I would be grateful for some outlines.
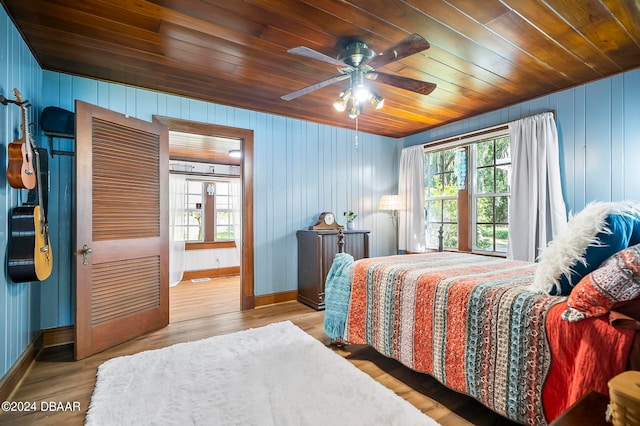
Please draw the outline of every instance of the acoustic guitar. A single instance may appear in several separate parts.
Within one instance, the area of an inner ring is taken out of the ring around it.
[[[32,147],[27,140],[27,128],[28,124],[27,111],[27,106],[28,102],[24,102],[18,89],[14,87],[14,93],[19,105],[22,109],[22,137],[12,142],[8,146],[8,151],[7,180],[11,187],[19,189],[34,189],[36,182],[36,177],[34,172]]]
[[[46,217],[42,200],[42,189],[43,185],[40,167],[40,150],[35,148],[31,135],[27,130],[27,142],[35,156],[38,201],[36,205],[25,204],[12,210],[11,219],[11,233],[8,250],[8,273],[13,282],[21,282],[42,281],[49,277],[52,272],[53,264],[53,254],[51,248]]]

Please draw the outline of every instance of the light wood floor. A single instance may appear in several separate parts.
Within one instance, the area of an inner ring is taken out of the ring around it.
[[[53,424],[82,425],[95,383],[97,367],[110,358],[163,347],[176,343],[190,341],[260,326],[279,321],[290,320],[317,339],[323,340],[322,328],[323,314],[295,301],[258,308],[250,311],[225,313],[188,320],[173,322],[165,328],[110,349],[81,361],[73,361],[73,348],[69,346],[48,349],[39,356],[20,385],[10,398],[11,401],[34,402],[38,408],[42,402],[80,403],[80,410],[73,412],[50,412],[42,411],[15,413],[0,413],[0,425],[49,425]],[[483,407],[474,400],[447,389],[429,376],[417,373],[388,358],[383,357],[369,347],[352,345],[343,349],[330,347],[382,384],[391,389],[444,426],[466,426],[470,425],[499,426],[514,424]],[[175,313],[177,319],[183,315],[178,308]]]
[[[240,275],[214,278],[207,281],[195,281],[186,280],[169,289],[170,318],[171,323],[227,313],[240,311]]]

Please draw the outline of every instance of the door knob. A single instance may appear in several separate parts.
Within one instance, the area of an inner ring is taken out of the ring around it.
[[[92,253],[93,250],[85,244],[81,252],[83,256],[83,264],[88,264],[88,255]]]

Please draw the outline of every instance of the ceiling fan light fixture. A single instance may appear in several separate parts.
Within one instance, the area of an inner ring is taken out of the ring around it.
[[[340,112],[348,111],[350,118],[357,118],[361,112],[367,100],[376,109],[383,109],[384,99],[363,83],[365,79],[404,90],[424,95],[428,95],[436,88],[436,84],[397,75],[376,72],[376,68],[380,67],[426,50],[431,46],[420,34],[411,34],[378,55],[362,41],[350,41],[338,55],[336,59],[304,46],[299,46],[288,50],[288,52],[334,65],[338,67],[339,74],[335,76],[282,96],[283,100],[289,101],[303,95],[335,83],[349,79],[349,87],[341,93],[333,104],[335,109]]]
[[[352,101],[352,105],[350,110],[349,111],[349,117],[353,119],[357,117],[360,113],[360,105],[358,102]]]
[[[381,97],[381,96],[374,92],[372,92],[370,96],[369,100],[373,107],[378,110],[383,108],[384,102],[384,98]]]
[[[241,151],[236,149],[234,149],[228,151],[228,155],[232,158],[241,158]]]
[[[357,69],[352,75],[352,87],[353,95],[357,101],[357,102],[361,103],[366,101],[370,97],[370,93],[368,89],[364,84],[364,74],[361,69]]]
[[[348,89],[340,94],[338,98],[336,100],[333,105],[336,110],[340,112],[344,112],[346,110],[348,102],[351,97],[351,89]]]
[[[364,86],[360,86],[355,89],[355,98],[359,104],[360,103],[365,102],[370,96],[370,94],[369,90],[365,87]]]

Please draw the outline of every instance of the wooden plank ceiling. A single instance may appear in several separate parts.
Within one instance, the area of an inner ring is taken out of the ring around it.
[[[640,2],[629,0],[221,0],[0,0],[44,69],[107,80],[234,106],[349,128],[356,125],[346,112],[338,113],[331,105],[348,83],[346,79],[290,101],[281,100],[281,96],[339,74],[334,65],[286,52],[292,47],[305,46],[335,58],[347,39],[358,38],[379,54],[413,32],[422,35],[432,46],[427,50],[381,67],[378,71],[434,83],[438,87],[428,96],[369,81],[386,101],[379,111],[366,104],[358,122],[360,130],[397,138],[635,68],[640,66]]]
[[[169,154],[171,159],[206,162],[221,164],[235,165],[239,166],[241,164],[240,159],[231,156],[229,152],[241,150],[241,141],[237,139],[205,135],[196,133],[186,133],[172,130],[169,134]]]

